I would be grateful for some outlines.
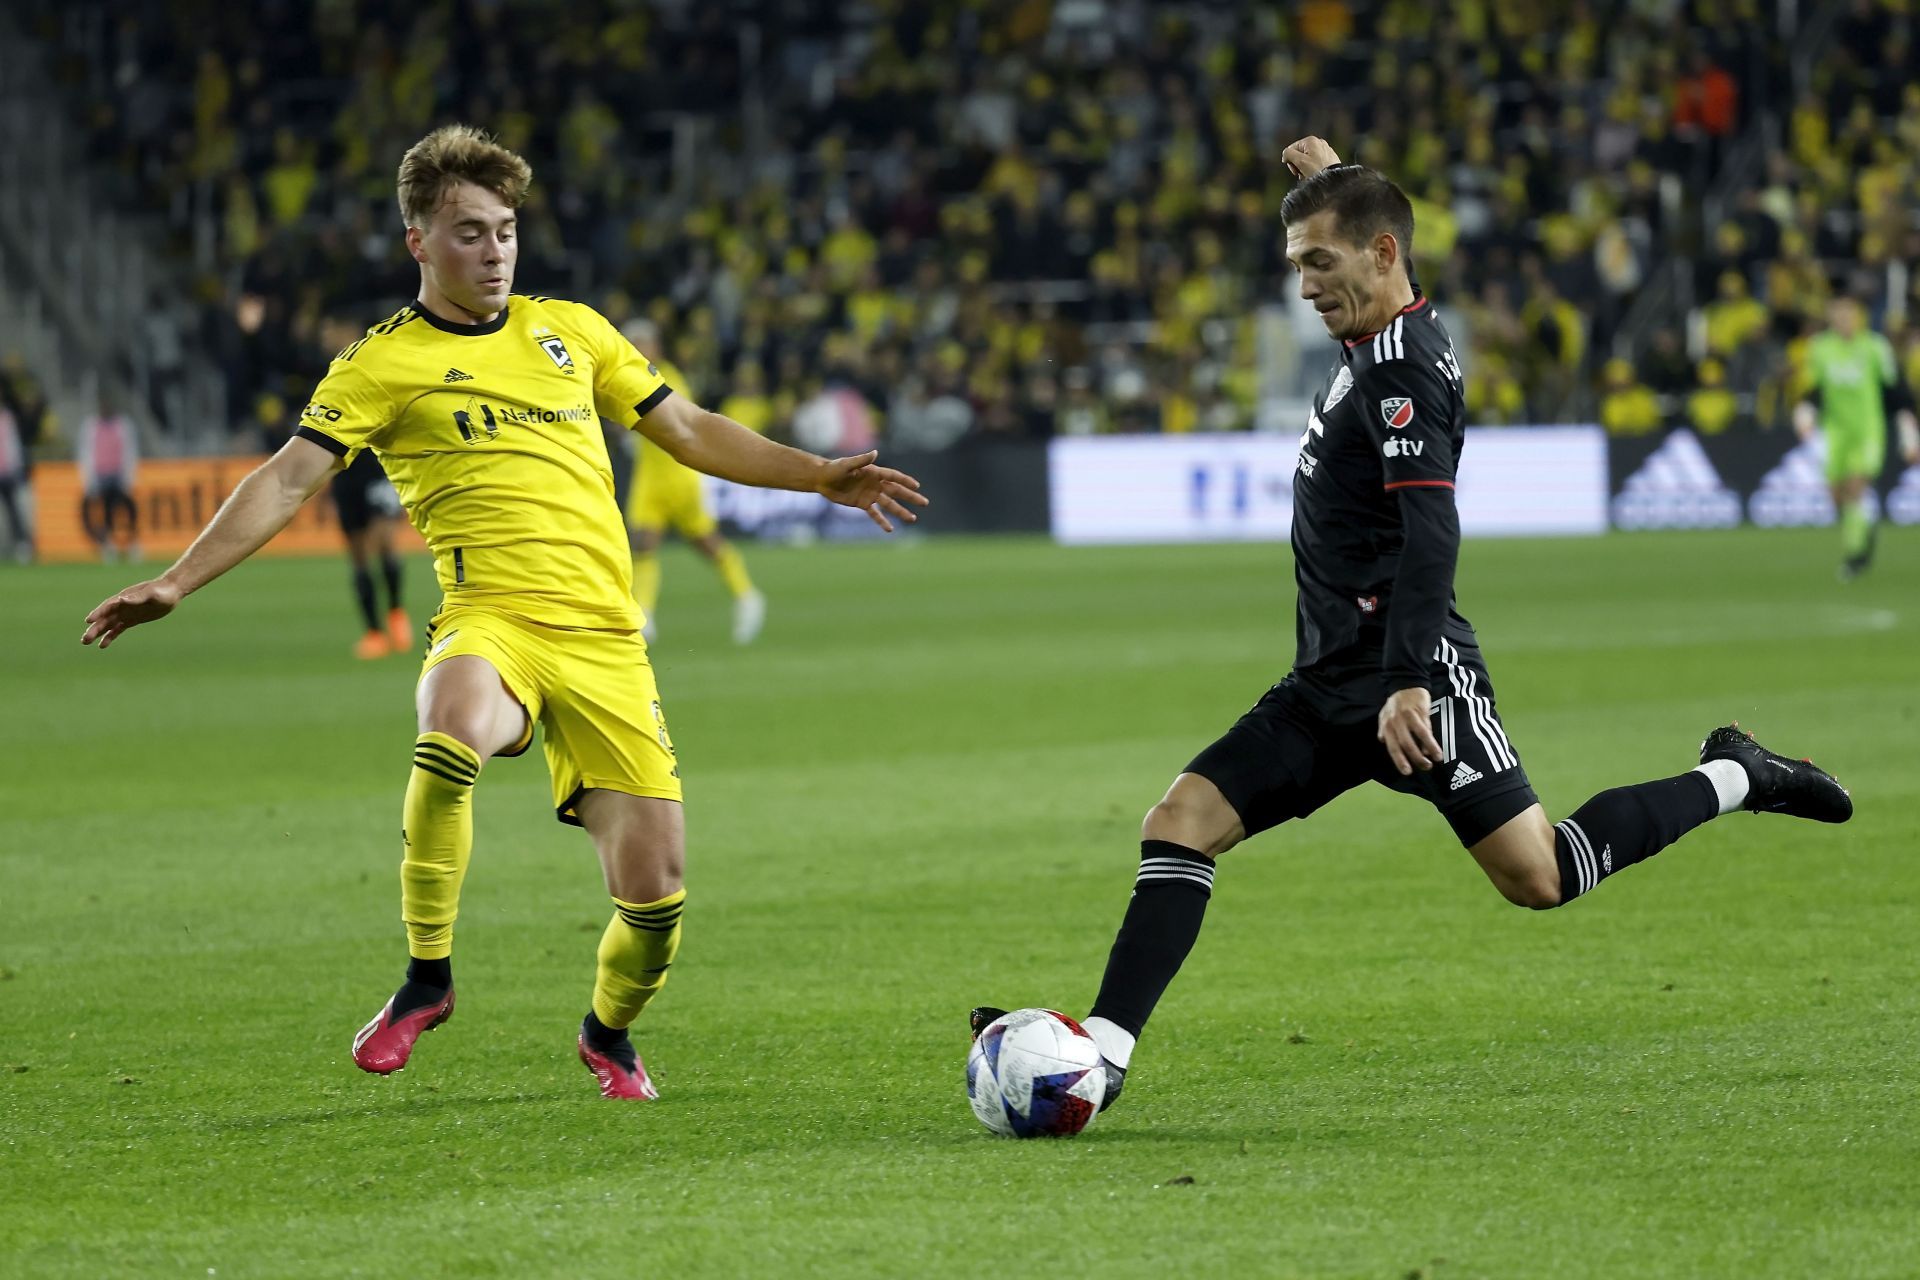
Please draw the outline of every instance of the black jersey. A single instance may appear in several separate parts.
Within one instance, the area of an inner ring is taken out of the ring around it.
[[[1429,300],[1419,296],[1377,334],[1341,343],[1340,358],[1314,403],[1301,444],[1294,485],[1292,539],[1297,587],[1296,677],[1332,720],[1372,717],[1393,690],[1421,685],[1443,694],[1445,675],[1436,653],[1443,637],[1458,645],[1477,645],[1471,625],[1455,611],[1452,588],[1460,535],[1454,489],[1465,424],[1462,373],[1449,336]]]

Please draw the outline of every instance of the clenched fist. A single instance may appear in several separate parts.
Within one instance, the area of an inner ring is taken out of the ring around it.
[[[1283,151],[1282,159],[1288,169],[1296,178],[1304,180],[1313,176],[1324,169],[1341,163],[1340,158],[1327,141],[1317,136],[1310,136],[1294,142]]]

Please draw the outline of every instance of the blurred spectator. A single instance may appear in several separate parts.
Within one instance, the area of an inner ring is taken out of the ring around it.
[[[793,430],[794,442],[797,446],[825,456],[846,456],[862,453],[872,448],[877,439],[872,410],[859,391],[841,383],[828,384],[814,379],[811,392],[795,411]]]
[[[735,366],[732,386],[719,403],[717,412],[765,435],[773,424],[775,416],[775,401],[765,393],[763,371],[757,361],[744,360]]]
[[[1673,94],[1673,122],[1680,130],[1696,129],[1715,139],[1722,139],[1732,135],[1737,125],[1738,87],[1730,74],[1716,64],[1706,52],[1697,50],[1690,55],[1688,71],[1675,83]]]
[[[1064,436],[1087,436],[1106,433],[1112,426],[1102,401],[1094,394],[1092,374],[1082,366],[1068,371],[1065,380],[1065,394],[1056,415],[1057,433]]]
[[[894,401],[887,427],[887,438],[890,444],[902,448],[933,451],[951,447],[969,434],[975,423],[975,410],[955,383],[956,374],[936,368],[926,375],[910,375],[902,382],[902,394]]]
[[[55,424],[48,401],[38,381],[27,368],[23,356],[11,351],[0,362],[0,406],[9,410],[13,416],[16,432],[25,449],[29,451],[53,437]]]
[[[1738,398],[1726,385],[1725,367],[1721,362],[1710,357],[1702,361],[1699,368],[1697,386],[1686,398],[1685,414],[1688,424],[1702,435],[1717,435],[1725,432],[1734,424],[1739,412]]]
[[[1663,395],[1677,395],[1686,391],[1693,382],[1693,370],[1681,335],[1675,329],[1663,328],[1654,333],[1651,351],[1640,363],[1641,377],[1652,389]]]
[[[1608,361],[1603,370],[1603,391],[1600,410],[1600,422],[1610,435],[1626,437],[1650,434],[1662,425],[1663,417],[1658,398],[1652,389],[1636,379],[1632,363],[1626,359],[1616,358]]]
[[[1765,306],[1751,296],[1745,279],[1738,271],[1730,270],[1721,274],[1718,281],[1718,298],[1705,308],[1706,347],[1711,353],[1723,357],[1730,356],[1751,338],[1763,332],[1769,326],[1770,316]]]
[[[1479,309],[1483,287],[1504,289],[1506,317],[1474,332],[1466,356],[1478,413],[1506,422],[1579,411],[1576,402],[1646,279],[1700,235],[1701,159],[1784,105],[1788,46],[1764,0],[1546,5],[1319,0],[1304,4],[918,2],[719,6],[586,2],[557,30],[550,7],[519,0],[245,6],[191,0],[15,0],[56,48],[113,182],[163,218],[198,272],[198,344],[227,374],[238,420],[264,391],[298,404],[334,349],[319,336],[345,315],[361,326],[409,298],[413,277],[391,210],[390,166],[427,126],[466,115],[534,157],[540,180],[520,219],[525,287],[565,294],[581,280],[613,281],[674,338],[697,381],[731,387],[756,368],[778,432],[807,404],[816,433],[844,414],[803,376],[816,372],[867,405],[891,404],[908,372],[930,368],[980,433],[1247,426],[1261,372],[1246,320],[1292,291],[1279,250],[1280,146],[1310,130],[1400,181],[1418,211],[1413,255],[1424,287],[1444,305]],[[1881,128],[1842,129],[1853,102],[1834,82],[1806,118],[1778,121],[1793,163],[1822,178],[1814,210],[1844,199],[1851,213],[1806,230],[1816,259],[1837,243],[1892,257],[1915,155]],[[1870,109],[1919,112],[1885,0],[1840,26],[1854,64]],[[1798,216],[1798,176],[1740,211],[1737,254],[1757,271],[1784,203]],[[190,71],[137,77],[140,95],[104,95],[118,46],[140,49],[140,66]],[[1812,161],[1832,139],[1847,151],[1836,174]],[[1120,376],[1092,353],[1123,349]],[[1683,17],[1702,43],[1675,41]]]
[[[34,552],[33,533],[24,504],[24,492],[30,473],[30,463],[24,438],[19,430],[17,417],[5,403],[0,403],[0,507],[4,507],[9,529],[13,557],[23,563],[31,562]]]
[[[119,411],[111,396],[101,395],[96,415],[83,422],[78,447],[78,469],[82,484],[82,518],[87,532],[98,548],[103,561],[139,559],[138,512],[133,497],[139,459],[137,434],[132,422]]]
[[[1524,391],[1505,355],[1495,349],[1478,348],[1469,358],[1465,372],[1466,382],[1465,397],[1470,420],[1478,424],[1505,425],[1523,422],[1526,410]]]

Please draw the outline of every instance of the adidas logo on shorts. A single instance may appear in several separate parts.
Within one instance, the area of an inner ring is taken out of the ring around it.
[[[460,381],[473,380],[473,376],[456,368],[450,368],[444,378],[444,383],[449,384],[455,383]]]
[[[1456,791],[1465,786],[1483,779],[1484,774],[1475,770],[1463,760],[1458,763],[1449,787],[1449,791]]]

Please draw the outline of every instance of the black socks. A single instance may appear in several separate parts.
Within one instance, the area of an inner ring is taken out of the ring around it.
[[[1555,854],[1560,868],[1562,905],[1591,890],[1609,875],[1651,857],[1699,825],[1719,815],[1720,803],[1712,781],[1696,770],[1678,776],[1600,792],[1555,828]]]
[[[1137,1037],[1157,1003],[1192,948],[1202,924],[1214,877],[1214,863],[1197,851],[1166,841],[1142,841],[1141,863],[1133,894],[1110,954],[1098,995],[1088,1016],[1105,1018]]]
[[[415,1010],[440,1001],[452,985],[450,958],[428,959],[410,957],[405,981],[393,998],[392,1017],[396,1019]]]

